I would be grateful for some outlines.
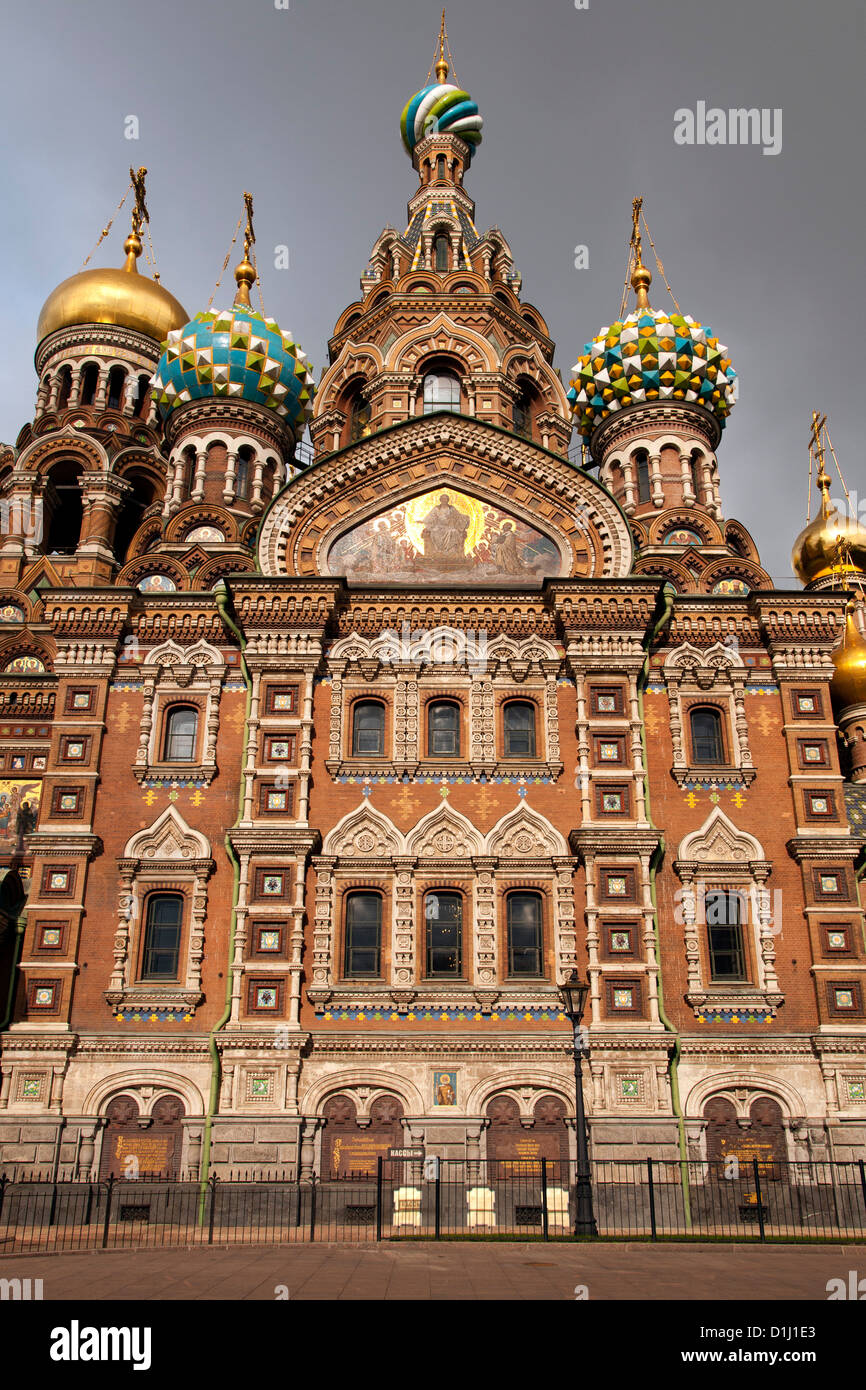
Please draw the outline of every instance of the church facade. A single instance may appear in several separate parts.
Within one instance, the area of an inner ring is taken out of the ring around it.
[[[651,307],[637,209],[633,245],[634,307],[586,344],[567,387],[553,363],[554,346],[498,228],[480,234],[466,183],[482,120],[440,56],[434,79],[407,103],[400,130],[418,180],[403,233],[388,226],[373,247],[357,299],[338,317],[318,388],[292,335],[252,307],[251,216],[232,306],[191,317],[161,285],[136,270],[146,209],[141,178],[123,268],[83,271],[54,290],[39,318],[36,413],[0,458],[0,873],[0,1166],[8,1173],[120,1174],[129,1154],[147,1171],[342,1176],[402,1143],[461,1160],[575,1155],[572,1040],[557,985],[573,969],[587,978],[585,1094],[593,1158],[717,1158],[741,1137],[791,1159],[861,1157],[866,1146],[866,962],[862,905],[866,686],[861,618],[850,597],[866,566],[863,529],[851,525],[841,563],[828,496],[797,549],[805,590],[774,590],[747,527],[723,514],[723,434],[736,380],[727,350],[706,324]]]

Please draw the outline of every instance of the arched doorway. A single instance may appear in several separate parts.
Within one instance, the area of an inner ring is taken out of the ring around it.
[[[127,1093],[111,1099],[105,1111],[106,1122],[100,1161],[100,1179],[109,1177],[131,1179],[150,1176],[178,1177],[182,1142],[182,1120],[185,1114],[184,1102],[176,1095],[164,1095],[154,1103],[150,1116],[142,1117],[137,1099]]]
[[[716,1096],[707,1101],[704,1107],[704,1117],[707,1123],[707,1159],[724,1174],[725,1167],[732,1169],[731,1159],[736,1159],[739,1168],[753,1173],[753,1161],[758,1160],[760,1172],[770,1179],[780,1179],[787,1154],[782,1110],[777,1101],[767,1096],[756,1097],[750,1104],[748,1120],[738,1119],[735,1107],[729,1098]]]
[[[489,1103],[485,1112],[488,1120],[487,1139],[488,1174],[492,1178],[503,1177],[510,1173],[540,1173],[542,1157],[558,1167],[551,1171],[551,1176],[559,1173],[558,1164],[567,1164],[569,1154],[565,1104],[560,1098],[544,1094],[534,1104],[532,1121],[528,1124],[521,1123],[518,1104],[511,1096],[496,1096]]]
[[[402,1104],[396,1097],[389,1095],[378,1096],[371,1105],[369,1124],[358,1123],[356,1105],[351,1098],[343,1094],[328,1098],[323,1108],[324,1129],[322,1143],[322,1180],[335,1180],[376,1175],[378,1156],[387,1158],[391,1148],[399,1148],[403,1141]]]

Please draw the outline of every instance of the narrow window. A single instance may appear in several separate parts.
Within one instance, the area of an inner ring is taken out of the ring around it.
[[[722,763],[724,759],[724,749],[722,736],[721,717],[717,711],[708,709],[691,710],[690,721],[692,738],[693,758],[695,763]]]
[[[66,407],[70,398],[72,382],[72,370],[70,366],[65,366],[61,369],[60,376],[60,386],[57,403],[57,408],[62,409]]]
[[[450,268],[450,243],[448,238],[443,235],[439,235],[434,240],[434,246],[435,268],[437,272],[447,272]]]
[[[462,897],[457,892],[429,892],[425,899],[426,946],[426,973],[428,977],[441,976],[460,976],[462,972]]]
[[[508,971],[510,976],[524,976],[539,977],[542,973],[542,906],[541,895],[537,893],[520,892],[509,894],[507,900],[507,931]]]
[[[437,157],[437,170],[436,175],[437,179],[446,179],[446,159],[444,154],[439,154]]]
[[[711,979],[717,981],[746,981],[742,923],[744,914],[742,894],[732,890],[717,890],[706,894],[704,903],[707,929]]]
[[[242,446],[238,452],[235,482],[235,492],[237,500],[246,500],[249,494],[250,474],[250,465],[253,452],[249,446]]]
[[[448,411],[459,414],[460,406],[460,380],[450,372],[434,372],[426,374],[423,384],[423,413],[427,414],[436,411]]]
[[[194,760],[198,717],[197,711],[189,707],[180,707],[169,712],[166,724],[164,751],[164,760],[168,762],[190,762]]]
[[[650,488],[649,460],[646,451],[640,450],[635,457],[637,469],[638,489],[638,500],[641,504],[651,501]]]
[[[177,979],[183,907],[183,897],[178,894],[158,894],[150,897],[147,904],[147,910],[142,967],[142,979]]]
[[[536,757],[535,717],[535,707],[532,703],[523,701],[513,701],[506,705],[504,711],[504,757]]]
[[[370,701],[361,701],[355,705],[353,713],[353,725],[352,750],[353,756],[384,756],[385,720],[384,706],[378,702]]]
[[[524,391],[515,401],[513,407],[513,420],[514,432],[525,437],[530,437],[531,432],[530,425],[530,415],[529,400],[527,395]]]
[[[354,442],[370,434],[371,406],[360,393],[353,400],[350,407],[350,441]]]
[[[691,455],[689,465],[692,491],[696,499],[700,501],[702,496],[701,479],[702,470],[701,465],[702,457],[698,450],[694,450]]]
[[[458,757],[460,752],[459,707],[451,702],[433,702],[428,707],[428,756],[439,756]]]
[[[378,893],[359,892],[348,895],[345,922],[345,975],[353,977],[376,977],[380,976],[382,899]]]
[[[109,373],[107,395],[107,405],[108,409],[120,410],[126,378],[126,372],[121,367],[112,367]]]
[[[81,406],[88,406],[93,404],[98,383],[99,368],[95,363],[90,363],[85,366],[82,376],[80,400]]]

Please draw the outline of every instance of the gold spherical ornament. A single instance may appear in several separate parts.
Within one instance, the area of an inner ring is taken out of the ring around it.
[[[856,622],[854,615],[855,606],[853,602],[848,605],[843,643],[832,656],[836,674],[831,683],[832,693],[841,709],[866,702],[866,640]]]

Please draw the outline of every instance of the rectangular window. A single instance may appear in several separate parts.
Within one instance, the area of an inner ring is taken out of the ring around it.
[[[178,971],[183,904],[183,898],[178,894],[155,894],[148,898],[142,966],[142,980],[177,980]]]
[[[715,981],[743,982],[747,980],[742,924],[746,916],[743,895],[735,890],[714,890],[706,893],[704,903],[707,930],[711,979]]]
[[[462,895],[450,892],[429,892],[425,898],[424,911],[426,930],[426,976],[431,977],[459,977],[462,972]]]
[[[376,978],[381,972],[382,896],[378,893],[358,892],[349,894],[346,903],[345,934],[345,975],[352,978]]]
[[[507,897],[508,974],[513,977],[542,977],[542,899],[540,894],[511,892]]]

